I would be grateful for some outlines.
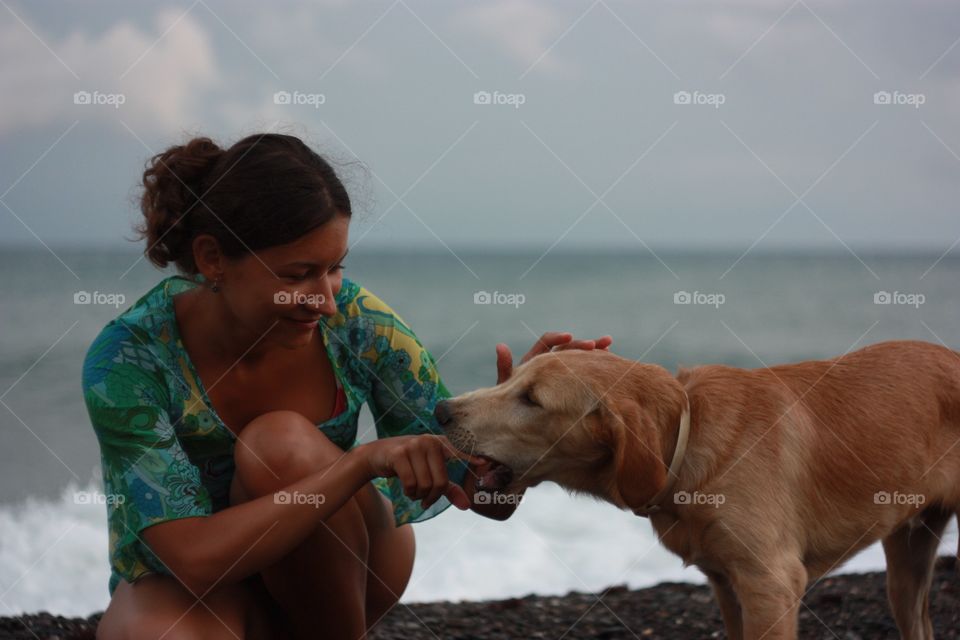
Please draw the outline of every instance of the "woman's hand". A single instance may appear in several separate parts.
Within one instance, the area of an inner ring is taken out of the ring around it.
[[[444,495],[456,506],[462,510],[470,508],[470,500],[462,487],[449,480],[446,468],[446,461],[451,458],[459,458],[473,465],[483,463],[482,459],[457,451],[444,436],[425,434],[412,436],[397,436],[374,441],[357,447],[358,452],[364,456],[369,468],[371,477],[397,477],[403,485],[405,495],[412,499],[421,500],[423,508],[428,508]]]
[[[520,361],[521,365],[537,355],[555,350],[576,349],[590,350],[595,349],[601,349],[606,350],[612,343],[612,337],[607,335],[594,340],[574,340],[572,334],[567,332],[546,332],[541,337]],[[503,343],[496,344],[498,378],[497,385],[508,379],[512,373],[513,363],[512,353],[507,345]]]

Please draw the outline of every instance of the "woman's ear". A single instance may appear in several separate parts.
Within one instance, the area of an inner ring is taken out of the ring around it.
[[[598,408],[601,423],[600,428],[613,453],[615,487],[623,504],[632,509],[644,506],[665,486],[667,479],[667,464],[662,458],[661,434],[653,417],[636,402],[617,400],[606,404],[602,402]]]

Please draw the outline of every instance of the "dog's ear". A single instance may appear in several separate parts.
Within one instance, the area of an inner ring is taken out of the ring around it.
[[[601,439],[612,449],[614,470],[614,487],[624,505],[632,509],[642,507],[665,486],[667,479],[666,463],[662,459],[661,433],[651,414],[634,401],[612,404],[601,403],[597,409],[600,419],[599,431]]]

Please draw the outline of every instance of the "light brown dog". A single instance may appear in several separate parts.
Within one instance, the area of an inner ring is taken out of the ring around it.
[[[667,548],[706,573],[720,605],[728,638],[796,638],[798,612],[807,585],[880,538],[887,558],[887,588],[893,613],[904,639],[932,639],[927,597],[939,540],[951,516],[960,510],[960,354],[925,342],[897,341],[873,345],[837,358],[748,370],[715,364],[680,371],[676,378],[660,366],[631,361],[604,351],[563,351],[537,356],[515,370],[509,381],[440,403],[435,414],[456,447],[489,459],[479,484],[487,490],[515,493],[545,480],[648,514],[658,535]],[[689,439],[685,451],[676,452],[686,406]],[[667,472],[671,460],[677,475]]]

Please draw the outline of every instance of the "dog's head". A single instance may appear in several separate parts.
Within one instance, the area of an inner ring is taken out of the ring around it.
[[[461,450],[489,460],[479,471],[481,489],[517,491],[548,480],[572,490],[593,494],[625,507],[640,507],[666,484],[665,438],[675,438],[683,401],[681,384],[662,368],[625,359],[605,351],[566,350],[539,355],[514,370],[512,377],[497,386],[476,390],[437,404],[435,414],[451,442]]]

